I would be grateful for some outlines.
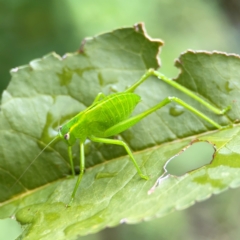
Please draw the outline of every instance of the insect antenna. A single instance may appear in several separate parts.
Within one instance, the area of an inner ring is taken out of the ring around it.
[[[58,135],[48,143],[39,153],[31,162],[28,166],[23,172],[20,176],[10,188],[9,190],[13,188],[19,181],[29,169],[37,159],[46,149],[48,147],[55,141],[61,137]]]

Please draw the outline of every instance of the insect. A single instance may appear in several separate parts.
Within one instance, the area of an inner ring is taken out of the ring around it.
[[[159,109],[168,104],[174,102],[182,106],[219,129],[223,127],[196,109],[180,99],[176,97],[168,97],[166,98],[156,105],[141,113],[135,116],[129,117],[136,106],[141,100],[140,96],[134,93],[134,90],[150,76],[154,75],[155,76],[196,100],[212,111],[217,114],[223,114],[230,109],[230,106],[226,107],[225,109],[221,110],[209,104],[209,103],[202,99],[192,92],[174,81],[169,79],[160,73],[150,68],[140,79],[123,92],[113,94],[106,96],[102,93],[99,93],[92,104],[86,109],[75,116],[59,128],[59,131],[57,137],[43,149],[43,150],[56,139],[61,139],[67,143],[68,147],[68,152],[72,174],[73,176],[75,175],[72,152],[72,147],[75,143],[77,139],[79,139],[80,145],[80,172],[69,202],[68,206],[71,206],[84,173],[85,164],[84,147],[84,143],[87,138],[94,142],[119,145],[124,147],[135,167],[140,177],[147,180],[148,176],[143,174],[130,149],[124,141],[115,139],[107,138],[119,134],[137,123],[142,119]]]

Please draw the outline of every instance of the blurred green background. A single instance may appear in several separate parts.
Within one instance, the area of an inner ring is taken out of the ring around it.
[[[133,0],[129,1],[125,0],[94,0],[43,0],[39,1],[21,0],[0,0],[0,93],[5,89],[10,79],[9,69],[26,64],[33,59],[39,58],[48,53],[54,51],[61,55],[78,50],[83,38],[125,26],[131,26],[137,22],[143,21],[150,36],[154,38],[160,38],[165,41],[161,56],[162,66],[161,71],[169,77],[177,77],[178,71],[174,66],[174,60],[184,51],[188,49],[199,50],[216,50],[240,54],[240,1],[234,0],[180,0],[151,0],[145,1]],[[80,238],[85,240],[116,239],[164,239],[168,240],[177,239],[206,239],[210,240],[217,239],[223,240],[234,239],[239,239],[240,233],[238,222],[240,209],[238,202],[240,191],[236,189],[225,193],[219,196],[195,205],[187,210],[174,213],[164,218],[136,225],[124,225],[111,229],[107,229],[98,234]],[[9,233],[14,231],[14,226],[8,223],[7,227],[0,222],[0,239],[14,239]],[[3,235],[5,229],[7,234]]]

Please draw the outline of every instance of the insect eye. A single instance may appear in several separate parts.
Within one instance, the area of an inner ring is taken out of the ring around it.
[[[64,136],[65,140],[69,140],[70,136],[69,133],[66,133]]]

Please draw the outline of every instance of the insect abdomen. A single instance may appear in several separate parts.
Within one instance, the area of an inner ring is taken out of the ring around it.
[[[89,111],[87,113],[86,119],[88,120],[88,124],[90,133],[89,134],[95,135],[95,137],[97,132],[100,136],[102,131],[103,132],[109,128],[122,121],[128,118],[140,100],[140,96],[134,93],[116,93],[118,94],[113,94],[107,97],[102,100],[94,107]]]

